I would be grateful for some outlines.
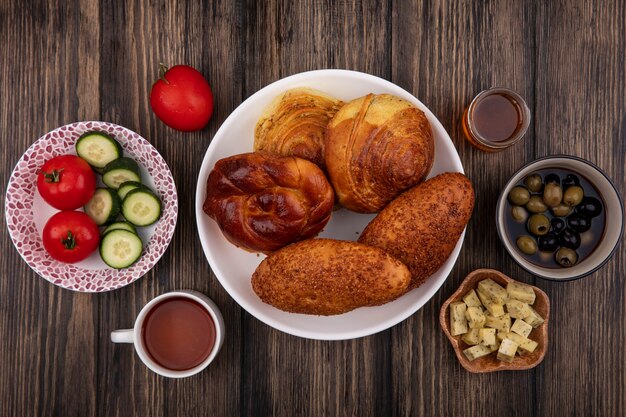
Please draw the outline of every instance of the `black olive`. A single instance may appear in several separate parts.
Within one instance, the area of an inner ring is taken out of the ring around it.
[[[578,249],[581,243],[580,234],[569,228],[565,228],[559,236],[559,241],[560,245],[572,249]]]
[[[551,218],[551,228],[550,230],[557,235],[563,231],[566,226],[566,224],[564,220],[560,218]]]
[[[579,233],[583,233],[587,231],[591,228],[591,220],[587,217],[578,213],[574,213],[567,217],[567,225],[573,230]]]
[[[598,216],[602,211],[602,204],[597,198],[591,197],[584,197],[581,203],[576,207],[575,212],[591,218]]]
[[[552,252],[556,250],[558,246],[558,240],[557,236],[553,233],[549,233],[545,235],[538,237],[537,241],[538,243],[538,247],[540,251],[548,252]]]
[[[546,175],[545,180],[545,184],[554,183],[558,185],[560,185],[560,177],[556,174],[553,173],[551,174]]]
[[[576,175],[572,174],[567,174],[567,175],[564,180],[563,178],[562,185],[564,189],[566,189],[571,186],[580,186],[580,182],[578,177]]]

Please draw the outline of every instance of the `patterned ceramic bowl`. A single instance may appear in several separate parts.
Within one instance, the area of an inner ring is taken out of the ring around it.
[[[5,215],[8,231],[17,250],[28,265],[38,274],[55,285],[80,292],[103,292],[119,288],[129,284],[146,274],[157,262],[166,250],[173,235],[177,220],[178,206],[176,187],[170,171],[165,161],[156,149],[145,139],[138,134],[121,126],[105,122],[87,121],[69,124],[58,128],[39,138],[21,157],[14,170],[7,186],[5,205]],[[74,144],[80,135],[92,129],[107,133],[116,139],[124,149],[125,155],[134,159],[141,166],[143,181],[156,192],[162,201],[163,209],[161,219],[152,226],[137,229],[144,244],[144,252],[139,260],[129,268],[118,270],[108,267],[101,259],[97,251],[85,260],[75,264],[65,264],[50,257],[44,249],[41,236],[43,228],[47,221],[57,210],[47,204],[38,193],[36,185],[37,172],[44,162],[53,157],[65,154],[75,154]]]

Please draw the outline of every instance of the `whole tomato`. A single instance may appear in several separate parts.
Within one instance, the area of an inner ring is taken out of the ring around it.
[[[195,131],[204,128],[210,120],[213,110],[213,96],[210,86],[202,74],[192,67],[184,65],[176,65],[168,70],[162,63],[160,69],[160,79],[153,84],[150,95],[150,104],[157,117],[167,125],[181,131]]]
[[[63,211],[55,214],[47,221],[43,231],[43,243],[46,250],[53,258],[59,261],[67,263],[76,263],[86,258],[99,247],[100,235],[98,227],[95,223],[88,215],[83,212],[73,211]]]
[[[65,155],[51,158],[43,165],[38,174],[37,183],[37,187],[40,194],[45,201],[56,209],[63,210],[73,210],[83,206],[90,200],[94,193],[96,188],[96,176],[87,162],[79,157],[74,155]]]

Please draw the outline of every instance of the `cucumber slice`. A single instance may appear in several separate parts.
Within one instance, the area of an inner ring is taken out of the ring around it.
[[[128,192],[122,203],[122,213],[126,220],[136,226],[146,226],[155,223],[161,215],[162,206],[158,197],[153,193],[140,188],[138,188]]]
[[[122,148],[118,142],[106,133],[95,131],[87,132],[80,136],[75,145],[78,156],[85,160],[96,170],[100,170],[112,161],[121,157],[123,153]]]
[[[101,257],[106,264],[113,268],[120,269],[125,268],[130,266],[140,258],[143,248],[143,244],[140,238],[135,234],[127,230],[113,230],[103,236],[100,243],[100,253]]]
[[[127,157],[122,157],[112,161],[104,167],[102,180],[109,187],[117,190],[122,183],[129,181],[134,181],[139,182],[141,181],[139,165],[135,161]]]
[[[137,232],[135,226],[128,222],[123,221],[120,221],[112,223],[103,230],[102,235],[103,235],[113,230],[126,230],[131,232],[137,234]]]
[[[117,192],[121,200],[123,200],[128,193],[130,191],[134,189],[140,188],[151,192],[150,188],[139,182],[135,181],[126,181],[120,185]]]
[[[84,209],[86,214],[93,219],[95,223],[99,226],[109,223],[115,220],[120,212],[121,204],[120,198],[115,191],[107,188],[97,188],[91,200],[85,205]]]

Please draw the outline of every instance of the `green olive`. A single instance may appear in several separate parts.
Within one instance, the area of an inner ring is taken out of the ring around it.
[[[584,190],[579,186],[571,186],[566,189],[563,195],[563,202],[567,205],[572,207],[576,206],[581,203],[584,196]]]
[[[553,208],[552,206],[551,210],[554,215],[558,217],[565,217],[569,215],[572,211],[573,209],[574,208],[570,206],[562,203]]]
[[[524,187],[520,186],[516,186],[508,193],[508,198],[511,204],[518,205],[524,205],[528,202],[530,198],[530,194],[528,190]]]
[[[547,234],[550,228],[550,221],[545,215],[541,214],[533,214],[529,219],[527,225],[528,230],[534,235],[541,236]]]
[[[543,200],[545,204],[549,207],[555,207],[559,205],[562,201],[563,193],[561,186],[555,183],[549,183],[544,187],[543,196]]]
[[[536,193],[541,191],[543,187],[543,184],[541,176],[537,174],[532,174],[525,178],[524,182],[526,186],[531,192],[535,192]]]
[[[517,246],[522,252],[526,254],[531,255],[537,252],[537,245],[536,241],[532,237],[525,235],[519,237],[516,241]]]
[[[541,196],[537,195],[532,195],[534,196],[531,196],[528,202],[525,206],[528,211],[532,213],[541,213],[545,212],[548,208],[544,202]]]
[[[558,264],[564,267],[570,267],[576,264],[578,260],[578,256],[575,250],[566,247],[562,247],[555,253],[555,259]]]
[[[513,206],[511,210],[511,214],[513,219],[517,222],[521,223],[526,221],[528,217],[528,214],[525,208],[521,206]]]

